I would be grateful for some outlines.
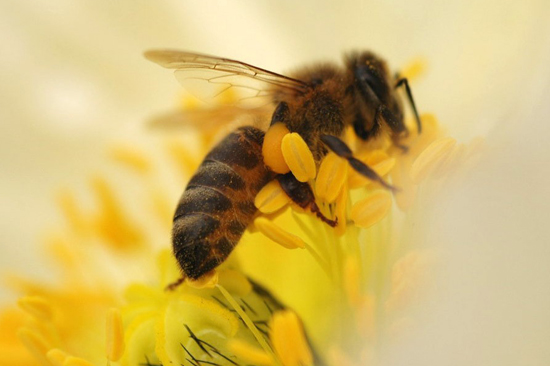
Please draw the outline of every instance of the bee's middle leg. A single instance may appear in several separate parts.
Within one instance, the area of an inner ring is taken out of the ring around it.
[[[291,172],[277,176],[277,178],[282,188],[289,198],[300,207],[304,209],[310,209],[320,219],[332,227],[336,226],[338,221],[337,218],[334,220],[327,218],[320,210],[315,201],[315,197],[311,188],[307,182],[301,182],[297,180]]]

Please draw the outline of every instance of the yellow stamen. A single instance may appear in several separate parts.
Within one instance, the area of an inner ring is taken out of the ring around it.
[[[463,144],[455,144],[447,156],[441,160],[440,164],[437,165],[432,172],[432,176],[435,178],[443,177],[451,173],[459,165],[459,161],[466,155],[466,146]]]
[[[151,168],[151,163],[144,152],[138,151],[135,147],[125,146],[120,146],[118,145],[111,148],[109,152],[110,157],[117,162],[122,164],[133,170],[138,173],[143,174],[150,172]]]
[[[68,355],[64,352],[59,349],[52,349],[47,352],[46,356],[50,363],[54,366],[63,366],[66,359],[67,359]]]
[[[272,356],[273,352],[263,335],[261,335],[255,325],[242,308],[228,291],[220,285],[217,285],[218,288],[225,298],[241,318],[248,328],[252,333],[266,354]]]
[[[278,181],[274,180],[263,187],[260,191],[255,198],[255,206],[263,213],[271,213],[276,211],[280,209],[290,202],[289,198],[283,190],[280,185]]]
[[[64,190],[59,194],[58,201],[59,205],[65,218],[69,224],[70,228],[75,232],[79,234],[85,233],[87,226],[87,219],[85,214],[78,206],[75,198],[72,192],[68,190]]]
[[[281,146],[284,159],[297,180],[301,182],[305,182],[316,177],[316,168],[314,159],[311,151],[301,136],[296,133],[290,133],[283,137]]]
[[[42,321],[46,322],[52,320],[53,316],[53,311],[50,305],[47,300],[42,297],[38,296],[28,296],[19,299],[18,302],[19,307],[34,317]]]
[[[320,199],[330,203],[335,201],[347,177],[347,161],[341,158],[330,151],[323,160],[320,166],[315,185],[316,189],[316,196]]]
[[[283,156],[281,146],[283,138],[290,132],[284,123],[276,123],[268,129],[265,135],[262,148],[262,152],[264,159],[264,163],[275,172],[281,174],[287,174],[290,170]]]
[[[305,248],[305,244],[303,240],[299,237],[288,232],[282,229],[271,221],[263,217],[259,217],[254,220],[254,224],[258,230],[270,239],[284,247],[288,249]]]
[[[143,242],[143,235],[138,225],[130,220],[116,199],[115,194],[110,186],[103,178],[97,177],[92,181],[94,189],[98,199],[100,207],[100,213],[97,222],[97,228],[99,233],[109,244],[118,249],[125,249],[136,248],[139,244]]]
[[[384,218],[390,210],[392,203],[391,194],[383,190],[379,190],[368,197],[356,203],[351,210],[351,217],[354,221],[356,225],[363,228],[367,228],[375,224]]]
[[[214,288],[218,283],[218,273],[215,269],[203,275],[199,278],[196,280],[187,279],[186,283],[190,286],[194,288],[200,289],[205,288]]]
[[[359,306],[361,300],[360,287],[360,270],[359,265],[356,258],[348,255],[344,268],[344,289],[348,299],[349,303],[353,306]]]
[[[313,357],[307,340],[304,334],[302,324],[297,315],[293,311],[287,310],[275,312],[270,322],[270,331],[269,335],[275,351],[284,366],[307,366],[313,364]]]
[[[434,170],[448,157],[456,143],[455,139],[449,137],[445,138],[442,138],[431,143],[416,159],[411,168],[410,175],[413,182],[417,184]]]
[[[338,219],[337,225],[335,229],[335,233],[339,236],[341,236],[345,234],[347,226],[347,222],[346,213],[347,215],[348,194],[349,190],[346,182],[344,182],[344,185],[339,194],[336,200],[335,215]]]
[[[95,366],[95,365],[88,361],[84,360],[84,359],[72,356],[68,356],[70,357],[67,357],[63,365],[64,366]]]
[[[43,337],[39,334],[27,328],[20,328],[17,333],[18,338],[20,339],[23,344],[29,351],[33,356],[36,359],[43,365],[47,366],[51,366],[51,365],[46,356],[46,354],[51,347]]]
[[[270,366],[275,364],[273,359],[266,353],[262,350],[252,346],[244,341],[237,339],[233,339],[229,341],[228,346],[229,350],[238,358],[243,360],[250,364],[257,365],[266,366]]]
[[[240,297],[244,297],[248,295],[252,290],[252,286],[249,280],[239,271],[226,269],[222,271],[224,273],[219,278],[219,283],[230,292]]]
[[[124,330],[120,310],[113,308],[108,311],[107,315],[106,324],[106,355],[108,360],[115,362],[119,360],[122,356],[124,352],[125,347],[124,338]]]

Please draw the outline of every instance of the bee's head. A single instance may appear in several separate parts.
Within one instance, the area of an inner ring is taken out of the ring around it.
[[[347,72],[350,83],[350,91],[354,96],[354,113],[356,114],[354,124],[355,130],[359,137],[366,139],[379,132],[380,127],[375,120],[375,117],[378,113],[378,118],[386,123],[390,127],[392,135],[399,135],[406,130],[403,121],[403,115],[401,103],[394,90],[395,81],[391,75],[386,64],[382,59],[370,52],[348,54],[346,61]]]

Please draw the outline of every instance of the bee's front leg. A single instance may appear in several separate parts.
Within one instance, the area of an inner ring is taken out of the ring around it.
[[[388,183],[381,177],[371,168],[367,165],[353,156],[353,154],[351,150],[344,141],[339,138],[335,136],[329,135],[322,135],[321,139],[326,146],[332,151],[339,156],[349,161],[348,162],[355,171],[371,180],[375,181],[394,192],[398,191],[398,189]]]
[[[290,173],[279,175],[277,178],[282,188],[289,198],[300,207],[304,209],[310,209],[320,219],[332,227],[336,226],[338,221],[337,218],[333,220],[326,217],[320,210],[315,201],[315,197],[311,188],[307,182],[301,182],[297,180],[291,172]]]

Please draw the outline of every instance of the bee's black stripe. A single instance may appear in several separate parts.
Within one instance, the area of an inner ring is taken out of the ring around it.
[[[182,196],[178,205],[174,216],[174,220],[177,220],[180,216],[193,213],[200,213],[213,214],[226,212],[233,207],[231,200],[223,193],[209,186],[194,186],[187,189]]]
[[[242,177],[235,172],[227,163],[213,160],[208,160],[203,162],[196,173],[190,181],[187,188],[205,186],[211,187],[223,191],[227,188],[235,190],[241,190],[245,188],[246,184]]]
[[[250,130],[241,129],[229,135],[205,157],[205,161],[219,161],[231,166],[239,166],[249,170],[257,166],[260,160],[256,151],[259,147],[254,145],[258,145],[257,141],[258,137]]]

